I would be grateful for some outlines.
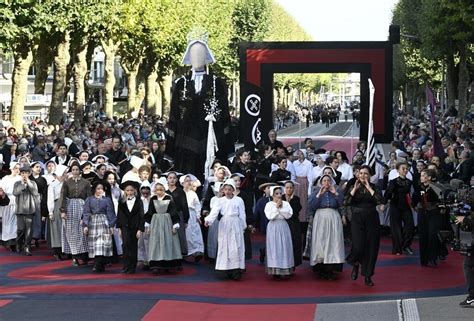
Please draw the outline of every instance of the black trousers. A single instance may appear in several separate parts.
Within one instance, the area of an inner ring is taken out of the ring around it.
[[[413,216],[412,212],[410,208],[400,208],[390,204],[390,226],[392,238],[392,250],[393,254],[398,253],[402,253],[403,250],[411,245],[413,239],[414,227],[414,223]]]
[[[22,250],[23,246],[29,249],[31,244],[33,232],[33,224],[34,214],[17,214],[17,239],[16,237],[17,246]]]
[[[352,207],[352,218],[351,222],[352,242],[351,252],[350,253],[346,260],[350,264],[361,264],[361,275],[369,277],[373,275],[378,255],[380,243],[380,222],[378,213],[375,208],[358,208]]]
[[[474,256],[467,257],[467,255],[464,259],[464,263],[463,266],[466,282],[468,293],[471,298],[474,298]]]
[[[136,270],[137,262],[138,240],[136,236],[138,229],[131,229],[126,227],[122,227],[121,230],[123,245],[122,244],[123,252],[123,257],[124,269],[131,271]]]
[[[418,227],[419,237],[420,259],[421,264],[425,265],[432,261],[436,260],[440,254],[440,248],[441,244],[438,236],[440,228],[441,220],[441,215],[439,210],[428,211],[424,210],[420,210],[418,213]]]

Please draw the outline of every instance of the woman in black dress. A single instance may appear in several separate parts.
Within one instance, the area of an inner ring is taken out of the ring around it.
[[[417,205],[418,217],[419,244],[420,250],[420,260],[421,265],[426,267],[430,265],[437,266],[437,260],[440,253],[440,242],[438,236],[441,224],[441,214],[438,206],[440,202],[439,197],[432,187],[432,178],[436,176],[431,170],[426,169],[421,171],[420,180],[420,192],[414,195],[414,205]]]
[[[380,193],[374,184],[370,183],[370,167],[366,165],[362,165],[359,171],[357,180],[351,188],[345,191],[344,205],[349,207],[352,212],[352,223],[351,227],[352,235],[352,245],[350,253],[346,259],[349,264],[353,265],[351,277],[354,281],[358,278],[359,266],[362,265],[362,270],[361,274],[365,277],[365,284],[372,287],[374,284],[371,279],[374,272],[378,254],[380,242],[380,224],[379,215],[376,209],[377,205],[382,204],[383,199]]]
[[[185,230],[187,226],[190,215],[189,214],[189,210],[186,195],[182,188],[178,184],[178,175],[175,171],[171,171],[167,173],[166,179],[168,186],[167,194],[169,194],[173,199],[175,205],[176,211],[179,217],[179,222],[182,228],[178,229],[178,233],[182,254],[184,256],[186,256],[188,251]]]
[[[277,161],[278,169],[273,172],[272,173],[270,179],[273,182],[275,182],[291,180],[291,175],[290,171],[286,170],[287,162],[287,158],[281,156],[277,158]]]
[[[294,267],[298,266],[302,264],[302,240],[301,225],[299,221],[299,213],[302,208],[299,197],[294,194],[294,183],[291,181],[286,181],[284,185],[284,194],[281,200],[288,201],[293,211],[293,215],[288,219],[286,220],[288,224],[290,229],[293,247],[294,261]]]
[[[408,163],[396,163],[396,167],[399,176],[393,180],[389,181],[387,189],[384,196],[386,202],[390,201],[390,226],[392,238],[392,254],[399,255],[403,252],[412,255],[413,253],[410,246],[413,238],[414,222],[411,206],[411,199],[410,194],[412,183],[406,176],[408,172]]]

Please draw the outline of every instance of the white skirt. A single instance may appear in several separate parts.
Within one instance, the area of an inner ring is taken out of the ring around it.
[[[335,264],[344,263],[345,259],[344,250],[344,241],[342,221],[339,213],[336,209],[330,208],[317,209],[314,217],[312,235],[311,250],[310,265],[313,266],[320,263],[327,264]]]
[[[7,241],[16,239],[17,235],[17,218],[15,212],[16,206],[14,202],[12,202],[6,206],[0,207],[0,211],[2,219],[2,233],[1,237],[2,241]],[[10,196],[10,200],[11,198],[13,196]]]
[[[200,254],[204,254],[204,244],[200,226],[198,222],[195,210],[189,209],[190,218],[189,219],[188,224],[185,231],[186,233],[186,237],[188,248],[188,255]]]
[[[224,271],[236,269],[245,269],[245,256],[244,233],[240,219],[238,216],[226,216],[224,215],[219,222],[218,241],[218,249],[216,263],[216,270],[220,270]],[[217,222],[212,223],[216,224]]]
[[[279,219],[269,221],[266,234],[266,260],[267,268],[289,269],[294,267],[294,259],[292,242],[290,229],[286,220]]]

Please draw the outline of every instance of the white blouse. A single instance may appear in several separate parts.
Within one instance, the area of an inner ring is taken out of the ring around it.
[[[278,208],[276,203],[273,201],[269,201],[265,206],[264,212],[268,220],[278,220],[289,219],[293,215],[293,211],[289,203],[285,201],[282,201],[282,207]]]
[[[219,198],[217,203],[211,209],[210,213],[205,219],[206,223],[207,221],[210,226],[214,222],[220,213],[223,217],[226,216],[236,216],[240,219],[243,231],[247,226],[246,221],[245,206],[243,201],[240,197],[236,197],[228,198],[224,196],[224,197]]]

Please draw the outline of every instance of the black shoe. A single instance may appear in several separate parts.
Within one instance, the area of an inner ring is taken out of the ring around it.
[[[135,274],[136,273],[135,269],[131,269],[127,270],[126,274]]]
[[[25,255],[28,256],[32,256],[31,252],[29,248],[25,248]]]
[[[129,269],[128,271],[128,268],[123,268],[121,271],[121,273],[125,273],[124,274],[128,273]]]
[[[409,247],[407,247],[402,251],[409,255],[413,255],[414,254],[413,250]]]
[[[446,256],[444,255],[440,255],[439,258],[439,260],[443,261],[446,260]]]
[[[143,271],[149,271],[150,270],[150,266],[148,264],[144,264],[142,268]]]
[[[365,285],[368,286],[374,286],[374,284],[371,279],[371,277],[365,277]]]
[[[194,258],[194,262],[197,263],[203,258],[203,255],[196,255]]]
[[[40,244],[39,246],[39,240],[35,240],[34,243],[36,248],[39,248]]]
[[[234,272],[232,276],[232,279],[236,281],[241,279],[241,272]]]
[[[470,308],[474,308],[474,298],[470,297],[467,297],[466,299],[459,303],[461,304],[458,304],[462,307]]]
[[[353,280],[357,280],[359,271],[359,264],[354,264],[353,267],[351,275],[351,279]]]
[[[59,254],[53,254],[53,258],[54,257],[56,261],[62,261],[62,256]]]
[[[336,280],[337,278],[336,274],[332,271],[331,271],[327,273],[327,276],[328,280]]]
[[[266,253],[265,254],[265,249],[261,249],[263,248],[259,249],[260,254],[259,259],[260,263],[263,264],[265,259]]]

